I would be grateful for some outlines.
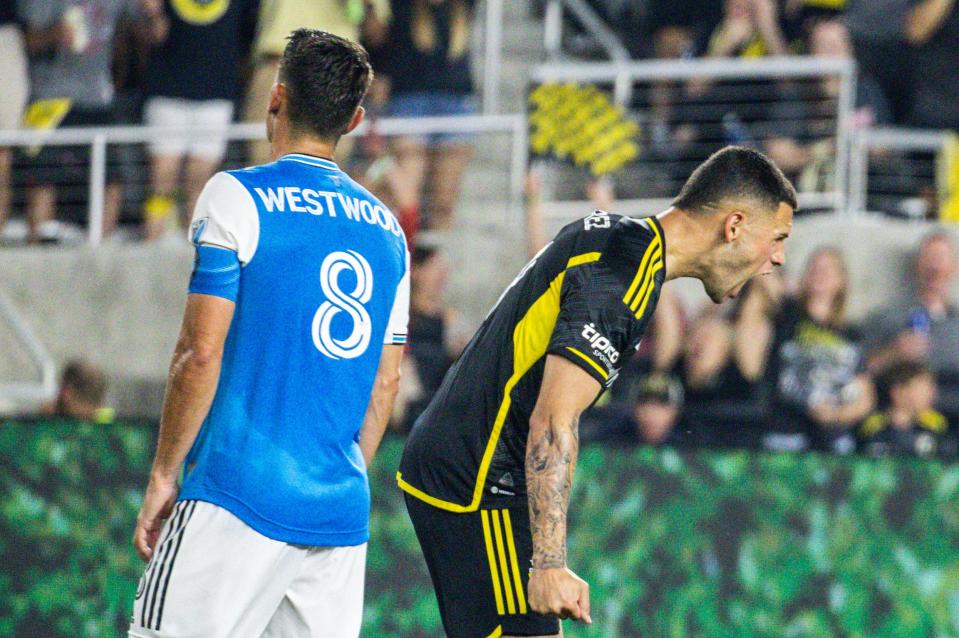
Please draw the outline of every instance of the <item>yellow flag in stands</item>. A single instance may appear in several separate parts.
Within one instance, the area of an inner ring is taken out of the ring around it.
[[[595,176],[614,173],[639,156],[638,124],[628,118],[622,107],[613,104],[605,93],[593,86],[581,86],[571,83],[546,83],[539,86],[529,94],[530,112],[530,144],[534,153],[541,155],[551,154],[562,159],[570,158],[576,166],[587,166]]]
[[[937,187],[939,203],[939,218],[944,221],[953,222],[959,222],[959,135],[951,130],[947,135],[946,140],[939,152],[937,159]]]
[[[35,101],[28,106],[23,117],[24,128],[38,130],[54,130],[62,123],[72,107],[72,100],[68,98],[49,98]],[[34,157],[39,154],[42,147],[40,144],[29,147],[26,151],[29,156]]]

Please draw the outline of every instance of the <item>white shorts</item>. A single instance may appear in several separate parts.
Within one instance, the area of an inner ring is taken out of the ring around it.
[[[148,126],[171,127],[191,127],[226,128],[232,121],[234,106],[230,100],[214,100],[200,101],[163,97],[151,97],[146,101],[144,109],[144,121]],[[215,162],[222,160],[226,150],[227,140],[225,135],[213,133],[180,137],[175,136],[152,142],[150,148],[152,155],[179,156],[186,155]]]
[[[15,129],[20,128],[22,114],[28,98],[29,84],[27,69],[27,61],[22,34],[18,26],[10,24],[0,27],[0,85],[3,89],[0,93],[0,129]]]
[[[290,637],[355,638],[359,635],[362,615],[366,544],[347,547],[302,547],[273,540],[259,534],[227,510],[203,501],[180,501],[163,528],[155,552],[138,585],[129,637],[228,638],[285,638]]]

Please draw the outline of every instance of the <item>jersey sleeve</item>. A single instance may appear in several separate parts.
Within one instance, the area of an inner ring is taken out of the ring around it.
[[[547,352],[567,359],[580,367],[604,386],[610,386],[618,374],[621,359],[628,357],[638,346],[658,299],[662,275],[656,276],[662,268],[662,249],[653,241],[647,244],[639,254],[629,260],[631,268],[621,268],[604,260],[566,270],[560,296],[560,308]]]
[[[225,172],[221,172],[216,174],[209,180],[198,198],[191,225],[189,239],[196,246],[211,246],[235,252],[240,263],[245,266],[254,257],[259,237],[259,219],[255,202],[247,189],[236,178]]]
[[[407,336],[409,316],[410,294],[410,263],[409,252],[405,254],[405,271],[397,287],[384,341],[385,345],[404,345],[407,341]]]

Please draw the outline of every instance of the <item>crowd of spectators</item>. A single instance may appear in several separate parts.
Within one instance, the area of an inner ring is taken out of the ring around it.
[[[796,282],[776,275],[756,279],[734,305],[703,307],[677,331],[662,333],[653,328],[652,341],[677,340],[678,357],[670,361],[640,351],[626,366],[617,388],[584,418],[584,440],[634,440],[653,445],[733,446],[778,451],[817,450],[843,454],[855,451],[876,455],[889,453],[950,456],[957,454],[959,413],[957,310],[949,295],[959,273],[959,254],[950,235],[934,230],[917,247],[912,272],[914,296],[878,307],[859,324],[849,320],[845,309],[850,284],[842,252],[826,245],[812,252]]]
[[[469,54],[473,0],[21,0],[0,6],[0,129],[103,125],[128,120],[170,129],[145,150],[150,182],[137,203],[142,237],[155,241],[184,226],[200,187],[232,151],[249,163],[266,161],[270,150],[261,142],[230,146],[220,129],[232,121],[262,122],[286,34],[298,25],[322,28],[363,42],[370,50],[377,76],[366,103],[371,124],[364,138],[344,140],[338,157],[351,160],[355,175],[395,209],[412,243],[410,351],[393,425],[408,431],[465,343],[459,318],[444,301],[448,264],[442,250],[419,231],[449,229],[472,146],[469,136],[446,134],[384,138],[377,133],[377,118],[467,115],[476,112]],[[959,262],[950,236],[935,232],[918,246],[911,297],[856,324],[845,313],[850,283],[841,251],[827,245],[813,253],[797,281],[773,275],[754,282],[736,303],[690,311],[666,288],[647,340],[624,368],[621,381],[583,418],[583,439],[652,444],[739,446],[781,451],[815,449],[835,452],[956,454],[958,438],[950,423],[959,423],[959,311],[949,299]],[[668,58],[751,56],[803,53],[824,58],[855,56],[860,65],[855,121],[941,128],[959,126],[954,93],[959,10],[954,0],[744,0],[630,3],[594,0],[636,57]],[[839,96],[835,79],[825,77],[810,88],[777,82],[777,97],[708,121],[696,113],[704,103],[728,101],[728,88],[706,80],[655,83],[649,90],[648,154],[687,161],[729,142],[759,145],[807,190],[826,190],[834,157],[832,133],[818,109]],[[28,240],[56,239],[55,217],[86,196],[88,147],[43,146],[14,152],[0,149],[0,234],[17,197],[11,187],[17,170],[26,175],[22,206],[29,221]],[[102,409],[102,379],[80,364],[69,367],[53,411],[93,415]],[[104,207],[104,234],[113,233],[124,206],[122,157],[110,152]],[[532,255],[549,238],[541,223],[540,181],[534,171],[527,180]],[[615,210],[613,180],[590,179],[583,194],[598,208]],[[206,132],[176,136],[182,127],[203,127]]]
[[[115,143],[108,146],[103,235],[111,238],[121,218],[136,223],[135,235],[154,241],[185,227],[202,185],[220,167],[267,162],[270,148],[263,142],[229,145],[223,128],[238,120],[262,123],[266,115],[266,102],[288,34],[297,27],[318,28],[359,41],[369,49],[377,78],[367,103],[374,129],[360,145],[345,137],[336,159],[358,165],[378,154],[380,162],[366,161],[361,175],[397,213],[411,239],[419,229],[449,229],[464,170],[471,158],[471,139],[462,135],[404,136],[378,146],[374,127],[377,116],[415,117],[471,114],[476,111],[469,57],[474,6],[473,0],[12,0],[0,6],[0,80],[4,87],[0,107],[0,130],[23,128],[45,130],[66,127],[140,123],[165,130],[144,149],[131,150]],[[41,145],[17,150],[0,149],[0,240],[12,210],[22,211],[27,223],[23,238],[33,243],[63,239],[62,219],[85,221],[90,171],[90,146]]]
[[[755,58],[774,55],[804,55],[821,59],[850,58],[858,63],[853,112],[847,130],[880,125],[941,130],[959,128],[959,109],[953,99],[959,78],[955,72],[959,39],[959,9],[954,0],[692,0],[684,3],[665,0],[591,0],[591,4],[636,58],[662,60],[702,58]],[[777,162],[802,192],[827,192],[834,188],[840,88],[838,75],[815,80],[803,78],[657,81],[635,86],[632,110],[644,125],[642,161],[661,170],[662,191],[640,196],[667,197],[691,167],[722,146],[731,143],[757,146]],[[894,215],[933,218],[937,216],[935,157],[931,152],[884,152],[872,154],[877,192],[866,201],[868,206]],[[571,49],[586,55],[597,52],[586,37],[571,38]]]

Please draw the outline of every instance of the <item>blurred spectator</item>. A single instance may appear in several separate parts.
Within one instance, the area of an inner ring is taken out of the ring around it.
[[[796,184],[799,191],[820,192],[832,190],[835,161],[835,136],[837,125],[835,120],[841,88],[841,76],[824,76],[810,91],[808,83],[784,82],[780,88],[781,97],[770,111],[770,121],[757,130],[758,137],[764,138],[764,150]],[[820,20],[810,22],[806,47],[811,55],[821,58],[852,58],[853,53],[848,32],[839,20]],[[891,114],[879,87],[869,75],[860,75],[857,79],[856,111],[851,123],[860,126],[891,123]]]
[[[711,34],[706,52],[707,57],[758,57],[766,55],[784,55],[788,52],[779,21],[776,0],[724,0],[724,12],[722,21]]]
[[[43,408],[41,412],[47,416],[77,419],[104,424],[113,422],[114,416],[113,410],[105,405],[107,386],[106,377],[100,369],[85,360],[73,360],[68,362],[62,374],[60,387],[55,401]]]
[[[902,361],[893,364],[878,377],[877,382],[881,410],[868,417],[858,429],[857,434],[861,452],[875,456],[890,454],[911,454],[919,456],[929,456],[956,453],[946,436],[948,429],[947,419],[934,409],[937,390],[935,378],[930,369],[918,362]]]
[[[580,430],[582,440],[620,444],[641,444],[657,446],[678,443],[678,435],[675,429],[683,404],[683,392],[680,383],[675,379],[663,373],[654,373],[638,378],[629,388],[625,404],[613,402],[604,407],[591,410],[584,415]]]
[[[692,441],[700,445],[736,446],[753,447],[758,445],[759,433],[766,418],[764,407],[760,400],[758,379],[747,379],[740,366],[733,327],[716,306],[706,306],[691,323],[683,340],[683,353],[676,367],[676,372],[683,385],[685,396],[685,404],[681,419],[681,430],[689,435]]]
[[[845,307],[848,290],[848,277],[843,257],[835,248],[819,248],[810,257],[794,297],[783,297],[771,277],[761,278],[751,289],[743,305],[740,321],[740,361],[748,379],[765,375],[772,387],[771,431],[764,438],[764,446],[776,450],[800,450],[810,446],[841,452],[851,451],[853,442],[849,430],[873,409],[875,401],[873,384],[866,374],[858,331],[845,320]]]
[[[385,42],[390,15],[390,0],[260,0],[258,26],[253,46],[254,69],[246,94],[244,121],[262,123],[267,111],[270,90],[276,79],[280,58],[285,48],[287,36],[294,30],[301,27],[319,29],[363,44],[368,48],[380,47]],[[269,144],[265,140],[251,143],[249,152],[251,165],[271,162]],[[382,71],[374,63],[374,70],[378,74]],[[349,138],[340,141],[341,147]]]
[[[870,316],[865,325],[870,369],[879,371],[899,359],[926,362],[937,376],[941,387],[939,407],[953,420],[959,413],[959,311],[952,301],[952,290],[959,267],[955,245],[949,235],[939,230],[922,240],[914,264],[914,284],[905,288],[909,291],[904,300],[881,308]]]
[[[392,0],[393,19],[388,45],[380,55],[391,83],[390,117],[420,117],[470,115],[476,112],[469,55],[474,0]],[[472,155],[471,136],[462,134],[444,133],[425,136],[403,136],[395,140],[393,149],[397,165],[390,172],[390,186],[399,219],[409,238],[414,238],[418,227],[441,230],[450,228],[465,169]]]
[[[17,20],[15,4],[12,0],[6,0],[0,4],[0,86],[4,87],[0,95],[0,130],[10,130],[19,128],[24,107],[28,98],[29,86],[26,57],[22,32]],[[2,237],[5,224],[11,209],[11,167],[13,154],[11,149],[0,147],[0,237]]]
[[[40,130],[77,126],[104,126],[114,123],[113,108],[114,89],[111,73],[113,39],[116,26],[123,12],[137,13],[137,0],[18,0],[18,15],[26,26],[25,38],[29,59],[31,87],[31,103],[26,112],[25,125]],[[51,225],[57,212],[58,187],[69,186],[83,193],[82,202],[86,199],[90,154],[89,146],[45,146],[27,151],[29,178],[27,201],[30,242],[56,238],[55,225]],[[108,153],[103,228],[104,236],[109,236],[116,226],[121,200],[121,191],[116,172],[115,149],[111,147]]]
[[[897,123],[904,123],[910,110],[915,76],[905,32],[906,13],[915,0],[849,0],[841,18],[851,37],[857,63],[861,73],[876,80],[890,109],[893,120]]]
[[[445,255],[437,247],[418,245],[411,252],[411,290],[409,332],[408,343],[412,370],[407,370],[415,376],[410,382],[418,386],[419,393],[409,393],[405,417],[400,427],[403,432],[409,431],[414,421],[425,408],[440,385],[453,360],[465,346],[465,342],[457,330],[459,320],[457,313],[446,305],[444,299],[449,267]]]
[[[915,78],[915,92],[907,124],[917,127],[959,129],[959,105],[956,98],[959,92],[959,7],[954,0],[923,0],[910,8],[906,16],[905,30],[907,39],[915,48],[913,54],[913,74]]]
[[[176,0],[142,0],[149,24],[142,30],[151,47],[145,78],[144,123],[150,126],[174,129],[197,127],[224,129],[232,122],[234,105],[240,86],[239,72],[255,16],[254,0],[235,0],[211,3]],[[226,151],[227,141],[224,133],[219,135],[164,136],[150,144],[152,193],[145,203],[144,233],[147,240],[159,239],[168,227],[187,226],[200,191],[219,166]],[[178,216],[176,198],[181,170],[184,175],[183,186],[184,198]]]
[[[808,52],[806,37],[811,23],[838,18],[845,8],[846,0],[783,0],[781,3],[780,24],[788,47],[791,52],[798,53]]]

